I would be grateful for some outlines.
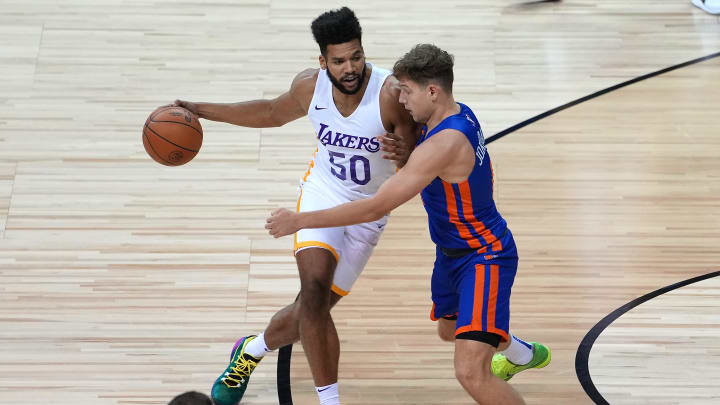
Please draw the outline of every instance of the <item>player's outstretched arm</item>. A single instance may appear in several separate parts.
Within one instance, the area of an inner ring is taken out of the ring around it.
[[[257,100],[234,103],[212,103],[192,102],[181,100],[176,100],[173,105],[185,108],[202,118],[209,120],[223,122],[246,127],[259,128],[278,127],[304,116],[307,114],[309,104],[312,98],[318,69],[307,69],[295,77],[288,92],[270,100]]]
[[[370,198],[346,203],[330,209],[297,213],[284,209],[275,210],[267,220],[266,229],[276,238],[295,233],[300,229],[344,226],[378,220],[422,191],[422,189],[436,178],[442,175],[445,169],[449,167],[462,150],[465,135],[453,130],[446,130],[437,134],[414,150],[405,166],[397,174],[386,180],[375,195]]]

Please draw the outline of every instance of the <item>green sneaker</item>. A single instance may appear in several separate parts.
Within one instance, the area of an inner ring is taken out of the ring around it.
[[[242,398],[249,382],[249,376],[261,360],[253,357],[245,352],[245,348],[249,342],[257,336],[248,336],[239,340],[235,345],[231,353],[230,362],[228,366],[223,373],[217,378],[212,387],[211,392],[212,399],[216,405],[237,405]]]
[[[493,357],[491,366],[491,370],[494,375],[506,381],[510,380],[513,376],[522,371],[532,368],[542,368],[548,365],[551,360],[551,351],[547,346],[534,342],[530,342],[533,346],[533,356],[530,362],[525,365],[517,365],[509,361],[505,356],[500,353],[496,353]]]

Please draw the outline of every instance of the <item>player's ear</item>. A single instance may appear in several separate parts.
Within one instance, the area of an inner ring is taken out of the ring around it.
[[[327,64],[324,56],[321,54],[319,57],[319,62],[321,69],[326,70],[327,68]]]
[[[439,90],[437,86],[433,84],[428,84],[427,89],[428,93],[430,97],[433,101],[436,100],[439,92]]]

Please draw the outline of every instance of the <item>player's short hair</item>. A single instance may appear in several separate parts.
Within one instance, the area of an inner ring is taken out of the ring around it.
[[[393,73],[397,78],[406,77],[424,86],[432,82],[439,85],[449,92],[452,92],[452,88],[454,77],[453,73],[454,59],[452,55],[436,46],[431,44],[418,44],[408,52],[399,60],[394,64]]]
[[[362,32],[359,22],[353,11],[347,7],[343,7],[339,9],[328,11],[322,14],[313,21],[311,25],[311,29],[314,37],[320,48],[322,55],[326,57],[327,51],[327,46],[349,42],[355,39],[361,40]]]
[[[177,396],[170,401],[167,405],[214,405],[210,398],[206,395],[195,391],[189,391],[191,392],[186,392]]]

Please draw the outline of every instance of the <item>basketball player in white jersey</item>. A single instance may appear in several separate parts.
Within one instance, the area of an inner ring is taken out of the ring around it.
[[[297,207],[298,212],[321,210],[374,195],[382,183],[403,165],[416,141],[417,128],[411,117],[398,101],[399,86],[389,70],[381,69],[365,61],[359,22],[351,10],[345,7],[322,14],[312,22],[311,29],[320,49],[320,69],[309,69],[299,73],[294,79],[288,92],[272,100],[260,100],[231,104],[194,103],[178,100],[174,104],[186,108],[203,118],[248,127],[277,127],[308,114],[315,129],[318,145],[308,169],[302,178]],[[312,372],[320,402],[324,405],[340,404],[337,384],[339,352],[339,341],[329,310],[349,291],[366,264],[386,222],[386,216],[375,222],[343,227],[301,230],[295,235],[294,248],[302,289],[296,302],[278,312],[262,334],[241,338],[232,350],[230,364],[213,384],[212,397],[216,405],[235,405],[240,401],[247,387],[250,374],[266,353],[301,339]]]

